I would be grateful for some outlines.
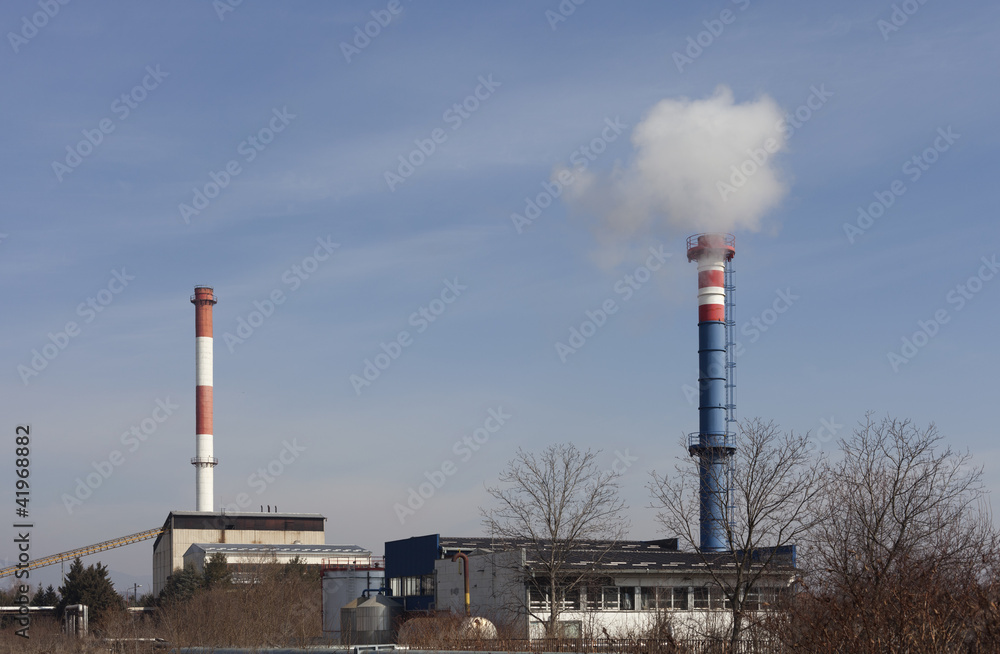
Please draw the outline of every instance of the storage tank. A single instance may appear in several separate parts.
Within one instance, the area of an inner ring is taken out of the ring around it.
[[[329,566],[323,569],[322,584],[323,625],[324,637],[336,640],[340,638],[341,626],[341,609],[351,601],[362,596],[364,592],[369,589],[376,591],[385,585],[385,568],[377,562],[372,565],[343,565]]]
[[[383,595],[374,595],[367,597],[361,597],[349,603],[341,609],[341,645],[373,645],[394,643],[395,637],[395,628],[403,612],[402,604]]]

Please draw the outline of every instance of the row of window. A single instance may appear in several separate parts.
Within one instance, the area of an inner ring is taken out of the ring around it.
[[[731,609],[731,603],[719,586],[688,587],[684,586],[662,587],[595,586],[565,591],[557,589],[558,599],[562,611],[581,611],[688,610],[692,609],[709,610]],[[433,595],[435,591],[435,576],[429,575],[398,577],[389,579],[392,595],[399,597],[426,595]],[[776,603],[780,589],[769,587],[751,589],[744,600],[744,609],[752,611],[760,610]],[[537,586],[529,586],[529,607],[535,611],[549,611],[549,589]]]
[[[424,595],[433,595],[435,587],[434,582],[434,574],[428,575],[401,577],[390,578],[390,586],[392,594],[397,597]]]
[[[719,586],[692,587],[641,587],[637,598],[635,587],[602,586],[558,592],[561,611],[579,611],[583,607],[589,611],[676,610],[703,609],[731,609],[731,603]],[[752,611],[761,610],[776,602],[779,589],[770,587],[751,589],[744,600],[744,609]],[[548,589],[531,586],[529,590],[529,607],[536,611],[548,611],[550,606]]]

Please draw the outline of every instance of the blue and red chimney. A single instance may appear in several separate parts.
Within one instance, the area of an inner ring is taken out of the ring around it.
[[[735,237],[727,234],[698,234],[687,239],[687,259],[698,263],[699,345],[699,432],[689,435],[689,454],[699,459],[700,495],[700,550],[704,552],[722,552],[731,550],[727,530],[730,519],[731,491],[729,486],[731,459],[735,452],[735,437],[728,429],[728,411],[735,407],[727,402],[727,385],[731,388],[730,375],[732,358],[727,349],[726,282],[727,267],[735,254]]]

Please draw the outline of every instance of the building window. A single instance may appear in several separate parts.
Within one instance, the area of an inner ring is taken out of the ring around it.
[[[620,590],[619,606],[620,610],[636,610],[635,601],[635,591],[634,587],[621,587]]]
[[[587,587],[586,592],[586,599],[585,606],[588,611],[627,611],[650,607],[655,598],[655,594],[650,596],[646,591],[655,591],[653,588],[643,589],[639,597],[642,607],[637,605],[636,589],[632,587],[602,586],[604,587]],[[574,605],[579,606],[579,600]]]
[[[581,609],[581,597],[579,589],[572,589],[574,590],[564,591],[562,598],[562,610],[577,611]]]
[[[688,610],[688,594],[687,587],[641,587],[641,609],[646,610]]]
[[[710,586],[706,587],[696,587],[694,590],[694,609],[730,610],[731,606],[729,599],[725,595],[720,586]]]
[[[529,586],[528,591],[529,609],[535,611],[545,611],[548,607],[545,595],[540,589],[534,586]]]
[[[589,611],[595,611],[600,609],[601,599],[601,588],[590,586],[585,589],[585,609]]]
[[[550,588],[543,588],[533,585],[528,587],[529,601],[529,609],[537,611],[546,611],[550,609],[549,596]],[[560,610],[567,611],[573,611],[580,610],[581,605],[580,598],[580,593],[578,589],[568,590],[557,587],[556,592],[557,592]]]
[[[677,610],[688,610],[689,606],[688,593],[687,587],[675,587],[671,589],[671,599],[672,601],[671,608]]]
[[[581,637],[582,631],[582,622],[577,620],[568,620],[566,621],[558,621],[557,626],[560,639],[561,638],[569,638],[576,639]]]
[[[619,610],[619,588],[615,586],[604,586],[602,587],[588,587],[586,590],[586,609],[591,611],[614,610]]]
[[[699,587],[694,589],[694,609],[730,610],[732,603],[721,587],[715,585],[706,587]],[[772,587],[753,587],[746,592],[743,602],[743,609],[749,611],[756,611],[767,610],[776,604],[780,596],[780,589]]]
[[[767,610],[773,608],[779,599],[780,589],[773,587],[755,587],[748,590],[745,596],[743,608],[749,611],[754,611]]]
[[[396,577],[390,579],[390,587],[393,595],[399,597],[405,596],[432,595],[434,592],[434,579],[433,575],[424,575],[422,576]]]

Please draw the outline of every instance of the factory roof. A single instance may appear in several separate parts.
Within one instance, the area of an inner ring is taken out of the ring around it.
[[[289,531],[324,531],[325,516],[317,513],[280,513],[258,512],[228,512],[170,511],[163,525],[164,533],[158,536],[154,544],[154,551],[159,545],[161,540],[169,529],[206,530],[226,530]]]
[[[650,541],[592,541],[582,542],[567,554],[566,561],[570,568],[589,569],[599,569],[608,571],[687,570],[694,572],[712,567],[718,569],[735,568],[737,558],[730,553],[716,553],[706,554],[678,551],[676,538]],[[460,551],[470,554],[481,554],[522,548],[526,548],[526,562],[529,567],[537,567],[540,562],[537,557],[537,552],[528,541],[502,541],[480,537],[440,537],[440,548],[442,557],[448,557]],[[777,568],[794,568],[795,562],[794,545],[776,550],[770,564]],[[771,549],[757,551],[753,557],[758,562],[770,558]]]
[[[218,552],[230,554],[253,552],[268,552],[298,554],[351,555],[364,556],[370,556],[371,552],[357,545],[318,544],[265,544],[253,543],[249,544],[237,543],[193,543],[187,551],[198,550],[208,553],[214,553]]]
[[[180,511],[174,510],[168,515],[191,517],[220,517],[224,516],[231,517],[264,517],[281,518],[288,517],[301,518],[305,517],[310,518],[321,518],[325,520],[325,516],[318,513],[288,513],[268,512],[239,512],[225,511],[211,512],[189,511]]]

